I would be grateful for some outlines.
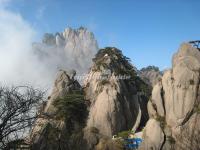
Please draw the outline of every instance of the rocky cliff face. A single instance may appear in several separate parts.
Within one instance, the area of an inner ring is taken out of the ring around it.
[[[89,72],[88,71],[88,70],[92,63],[92,59],[97,52],[98,50],[98,45],[93,33],[89,31],[85,28],[82,27],[78,29],[66,28],[63,32],[54,34],[48,33],[45,34],[41,43],[34,43],[33,46],[33,51],[36,56],[37,61],[40,65],[39,67],[42,73],[46,75],[45,78],[49,78],[49,82],[53,81],[54,77],[54,76],[60,69],[67,70],[74,69],[75,67],[78,74]]]
[[[200,96],[199,97],[200,91],[200,51],[189,44],[185,43],[181,45],[181,46],[178,52],[174,56],[172,62],[172,69],[165,71],[161,81],[154,86],[152,93],[152,97],[148,104],[148,108],[149,114],[151,118],[148,122],[145,128],[144,135],[144,142],[140,149],[146,149],[144,150],[153,149],[157,150],[164,149],[168,150],[171,149],[179,149],[183,150],[194,149],[199,149],[199,136],[200,130],[199,125]],[[153,127],[157,126],[157,128]]]
[[[93,60],[94,64],[92,67],[84,84],[84,90],[86,97],[90,104],[89,109],[89,115],[87,123],[87,127],[94,127],[98,129],[101,134],[111,137],[121,131],[126,130],[133,129],[135,132],[140,126],[144,125],[148,117],[147,111],[145,111],[147,102],[147,95],[143,94],[149,90],[147,85],[137,76],[135,70],[126,57],[122,55],[121,51],[115,48],[109,47],[99,51],[96,56]]]
[[[159,82],[158,81],[162,78],[162,74],[158,67],[153,66],[149,66],[145,68],[143,68],[139,71],[139,75],[145,82],[153,87],[155,85],[157,85],[155,84]]]
[[[56,150],[54,149],[66,150],[70,149],[70,143],[71,137],[77,132],[81,131],[85,121],[87,114],[87,110],[83,96],[80,84],[74,79],[75,71],[60,71],[54,85],[53,92],[48,98],[47,104],[42,107],[39,113],[40,113],[31,133],[31,137],[30,137],[32,145],[32,150]]]
[[[146,121],[148,120],[147,105],[149,95],[144,93],[149,92],[149,86],[142,81],[137,75],[129,61],[126,57],[122,55],[121,51],[115,48],[104,48],[106,49],[101,49],[93,60],[94,63],[84,83],[84,88],[82,89],[78,82],[74,79],[75,71],[61,71],[56,79],[52,93],[48,98],[47,104],[42,107],[40,114],[31,133],[32,150],[52,150],[56,149],[67,150],[95,150],[119,150],[123,149],[123,145],[119,142],[111,139],[112,135],[124,130],[129,130],[133,129],[135,131],[139,128],[145,125]]]

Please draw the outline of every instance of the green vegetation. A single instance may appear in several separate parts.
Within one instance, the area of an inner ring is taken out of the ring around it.
[[[192,79],[189,80],[190,85],[194,85],[194,80]]]
[[[149,67],[142,68],[141,71],[151,71],[152,70],[159,71],[159,68],[155,66],[147,66]]]
[[[200,114],[200,105],[197,109],[197,113]]]
[[[102,81],[101,79],[100,85],[105,85],[110,83],[107,79],[103,79]]]
[[[140,77],[136,76],[135,81],[137,90],[140,92],[142,92],[146,94],[147,97],[148,95],[148,98],[151,94],[152,88],[143,81]]]
[[[194,113],[196,113],[200,114],[200,105],[197,104],[194,108]]]
[[[122,54],[122,51],[116,48],[112,47],[107,47],[103,49],[100,49],[93,60],[93,61],[96,65],[96,69],[99,70],[101,66],[105,68],[109,68],[109,67],[114,68],[118,68],[122,65],[118,65],[121,64],[126,67],[125,68],[126,70],[130,70],[133,69],[132,65],[128,62],[130,62],[130,59]],[[110,64],[106,64],[105,61],[105,59],[108,59],[104,57],[105,55],[109,56],[111,60],[111,63]]]
[[[148,85],[138,76],[136,71],[132,64],[130,63],[130,59],[122,54],[122,51],[116,48],[112,47],[107,47],[103,49],[100,49],[93,60],[93,61],[95,64],[94,71],[98,71],[97,70],[101,71],[101,67],[105,69],[109,69],[111,72],[115,73],[115,76],[124,76],[129,78],[127,80],[126,78],[127,85],[131,85],[129,84],[131,83],[135,85],[138,92],[141,92],[145,94],[145,96],[149,97],[151,94],[151,87]],[[104,85],[108,83],[108,81],[104,80],[103,80],[100,85]],[[108,63],[106,60],[108,58],[104,56],[108,56],[111,60],[112,61]],[[159,69],[157,68],[152,66],[148,68],[150,68]]]
[[[157,115],[156,119],[159,123],[160,121],[160,126],[164,131],[164,129],[166,125],[165,117],[164,117]]]
[[[102,138],[99,142],[96,147],[96,150],[123,150],[124,149],[124,145],[122,141],[118,140],[114,140],[107,138]]]
[[[90,131],[93,133],[98,134],[99,132],[99,130],[98,129],[94,127],[90,127]]]
[[[56,119],[61,120],[65,120],[66,123],[70,125],[72,121],[75,121],[80,123],[83,124],[85,119],[87,116],[87,109],[84,98],[82,91],[77,90],[73,90],[75,91],[72,91],[68,94],[63,97],[64,98],[59,98],[54,102],[54,106],[57,108]]]
[[[166,137],[170,143],[171,144],[175,144],[176,141],[175,140],[172,136],[168,136]]]
[[[84,134],[82,130],[81,130],[77,132],[74,132],[71,136],[69,140],[69,145],[70,149],[76,150],[80,150],[80,147],[84,146],[84,141],[83,140]]]
[[[56,136],[57,137],[58,137],[60,133],[61,132],[59,128],[54,127],[49,123],[47,124],[46,125],[44,128],[45,129],[43,134],[44,134],[48,141],[53,143]]]
[[[133,133],[132,132],[131,130],[126,130],[128,131],[123,131],[118,133],[117,136],[123,138],[123,139],[128,138],[129,134]]]
[[[92,60],[95,62],[96,62],[104,57],[106,53],[108,56],[117,56],[114,58],[119,58],[123,59],[127,61],[130,61],[130,58],[127,57],[122,54],[122,51],[114,47],[105,47],[104,49],[100,49],[97,54],[96,54],[94,59]]]

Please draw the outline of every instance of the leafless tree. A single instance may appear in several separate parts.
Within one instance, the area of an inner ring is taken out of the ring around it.
[[[7,146],[6,145],[12,141],[19,140],[24,137],[24,136],[29,130],[34,121],[37,116],[36,111],[42,101],[44,94],[44,92],[39,91],[41,90],[34,89],[31,87],[23,86],[19,86],[17,87],[10,87],[12,88],[4,87],[0,87],[0,149],[2,149]]]

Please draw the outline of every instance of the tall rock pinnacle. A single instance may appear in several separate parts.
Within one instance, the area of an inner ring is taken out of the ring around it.
[[[174,56],[172,62],[172,69],[165,71],[161,81],[154,86],[152,93],[152,97],[148,104],[148,109],[151,119],[148,121],[144,131],[144,141],[140,149],[143,150],[151,149],[160,150],[188,150],[199,149],[200,128],[200,122],[199,120],[200,116],[199,112],[200,108],[200,55],[200,50],[187,43],[183,43],[178,52]],[[157,128],[153,128],[153,126],[157,126]]]
[[[104,135],[111,137],[121,131],[131,129],[133,128],[134,131],[139,127],[141,122],[145,122],[148,118],[147,111],[145,111],[145,105],[148,100],[141,96],[144,91],[148,89],[148,86],[137,76],[133,66],[129,62],[127,58],[122,54],[120,50],[115,48],[109,47],[108,48],[102,49],[98,52],[94,60],[94,64],[91,69],[88,76],[87,80],[85,82],[85,89],[86,99],[90,101],[89,115],[87,123],[87,127],[94,127],[98,129]],[[123,78],[119,77],[125,77]],[[143,111],[140,110],[143,109]]]

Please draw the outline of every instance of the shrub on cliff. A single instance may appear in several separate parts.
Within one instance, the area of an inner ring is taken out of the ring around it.
[[[87,110],[87,106],[86,106],[83,94],[81,91],[73,91],[69,94],[68,94],[62,98],[58,98],[54,103],[54,105],[57,109],[56,117],[57,119],[61,119],[65,121],[68,127],[71,128],[73,123],[73,122],[77,122],[83,125],[84,125],[85,121],[85,117],[86,118],[88,113]]]

